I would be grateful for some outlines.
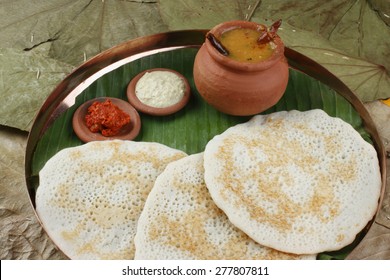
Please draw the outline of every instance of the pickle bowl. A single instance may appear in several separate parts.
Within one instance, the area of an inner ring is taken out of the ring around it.
[[[141,127],[141,120],[139,115],[136,109],[130,104],[122,99],[109,97],[99,97],[87,101],[78,107],[73,115],[72,122],[72,126],[74,131],[78,138],[84,142],[111,140],[117,139],[120,140],[132,140],[137,137],[140,131]],[[103,102],[107,100],[109,100],[122,111],[130,116],[130,122],[122,127],[116,135],[110,136],[105,136],[98,132],[92,132],[88,127],[85,118],[88,112],[88,108],[95,102]]]

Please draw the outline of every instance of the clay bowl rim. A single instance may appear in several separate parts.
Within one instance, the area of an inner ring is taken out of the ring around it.
[[[222,54],[216,50],[210,42],[210,41],[206,39],[205,42],[206,47],[209,53],[217,62],[230,68],[236,69],[242,71],[260,71],[269,68],[273,65],[280,59],[284,57],[284,44],[280,37],[277,34],[273,41],[277,46],[275,50],[270,57],[262,61],[256,62],[243,62],[232,59]],[[207,32],[212,34],[217,38],[224,32],[234,29],[239,28],[260,29],[267,28],[265,25],[254,22],[245,21],[239,20],[234,20],[221,23],[217,25]]]
[[[132,79],[128,85],[127,90],[127,97],[129,102],[134,108],[140,112],[154,116],[164,116],[173,114],[179,111],[187,105],[190,99],[191,92],[189,83],[187,79],[180,73],[172,69],[166,68],[152,68],[143,71],[138,74]],[[154,72],[157,71],[164,71],[173,73],[179,77],[184,83],[185,87],[183,98],[178,102],[172,105],[167,107],[159,108],[147,105],[139,100],[135,92],[135,88],[137,83],[142,76],[149,72]]]
[[[98,98],[91,99],[85,102],[78,107],[73,115],[72,120],[72,126],[75,133],[79,139],[86,143],[93,141],[118,140],[132,140],[137,137],[140,131],[141,127],[141,119],[136,109],[129,103],[123,100],[118,98],[108,97],[96,97]],[[84,119],[87,112],[89,106],[91,106],[93,102],[97,101],[102,102],[108,99],[111,100],[112,103],[117,106],[123,111],[130,115],[130,123],[124,126],[121,130],[119,134],[112,136],[107,137],[102,135],[99,131],[95,133],[90,131],[86,124]]]

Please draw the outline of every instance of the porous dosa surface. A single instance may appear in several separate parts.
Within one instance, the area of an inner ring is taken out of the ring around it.
[[[196,154],[181,159],[168,165],[164,172],[159,175],[147,200],[143,211],[140,217],[135,240],[136,252],[135,259],[315,259],[315,255],[301,256],[283,253],[257,244],[245,234],[230,223],[227,217],[214,203],[204,183],[203,154]]]
[[[352,126],[340,119],[331,117],[321,110],[313,110],[304,112],[293,111],[254,116],[249,122],[232,127],[210,141],[205,148],[204,163],[206,184],[214,201],[227,215],[231,222],[261,244],[286,252],[298,254],[312,254],[332,250],[337,250],[351,243],[373,216],[377,208],[381,185],[380,171],[376,152],[373,146],[364,140]]]
[[[157,143],[151,143],[114,140],[110,141],[92,142],[77,147],[69,148],[60,151],[47,162],[39,174],[40,183],[36,195],[36,209],[39,217],[50,237],[63,252],[72,259],[132,259],[134,255],[134,244],[133,239],[136,232],[136,225],[144,204],[157,176],[162,172],[168,163],[184,157],[185,153]]]

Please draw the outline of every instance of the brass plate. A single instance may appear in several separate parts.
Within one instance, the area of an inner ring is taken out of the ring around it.
[[[25,173],[26,181],[31,203],[35,212],[35,196],[34,184],[36,180],[32,174],[32,160],[34,152],[38,142],[53,122],[59,116],[75,103],[75,98],[86,88],[93,82],[105,74],[119,67],[142,57],[148,56],[152,54],[184,48],[199,48],[204,41],[205,35],[208,30],[188,30],[184,31],[177,31],[158,34],[138,38],[121,44],[105,51],[87,61],[77,68],[60,83],[53,91],[44,103],[37,115],[29,134],[26,151],[25,160]],[[381,207],[386,185],[386,157],[385,150],[373,121],[363,104],[349,88],[335,76],[319,64],[305,56],[287,47],[285,50],[285,54],[291,67],[308,75],[328,86],[337,92],[348,101],[359,114],[362,119],[364,128],[371,136],[373,144],[377,152],[379,161],[382,179],[381,196],[376,214],[373,220],[368,224],[363,233],[366,234],[369,230],[377,214]]]

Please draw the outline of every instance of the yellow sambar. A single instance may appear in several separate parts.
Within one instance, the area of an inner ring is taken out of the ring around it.
[[[237,28],[235,29],[229,30],[222,33],[219,39],[224,47],[229,51],[229,57],[235,60],[243,62],[253,62],[253,63],[265,60],[271,56],[274,50],[271,42],[264,44],[258,42],[258,39],[262,33],[256,30],[243,28]]]

